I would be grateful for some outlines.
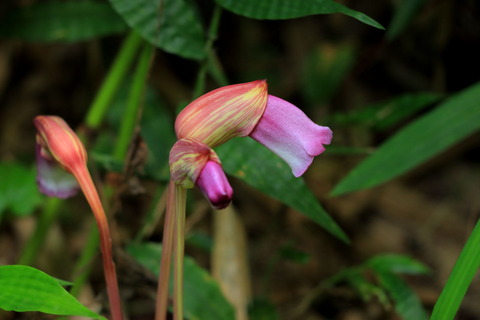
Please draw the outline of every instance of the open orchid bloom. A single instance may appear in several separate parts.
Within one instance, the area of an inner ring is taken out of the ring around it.
[[[251,133],[250,137],[261,143],[284,160],[290,166],[295,177],[301,176],[308,168],[313,161],[314,156],[321,154],[325,149],[323,145],[329,145],[332,139],[332,131],[327,127],[320,126],[311,121],[303,112],[292,104],[275,96],[269,95],[266,109],[255,128]]]
[[[77,181],[72,174],[80,168],[86,166],[87,158],[85,148],[79,139],[70,127],[66,124],[64,120],[56,116],[38,116],[34,119],[34,123],[38,131],[37,138],[36,154],[37,176],[37,183],[41,192],[47,195],[62,198],[67,198],[73,196],[79,191],[80,187]]]
[[[295,177],[299,177],[308,169],[314,158],[325,150],[324,145],[330,144],[332,137],[332,131],[327,127],[320,126],[312,122],[300,109],[288,102],[267,93],[267,83],[263,79],[252,82],[222,87],[212,91],[200,97],[187,106],[179,115],[175,123],[176,136],[180,139],[172,150],[170,156],[172,179],[179,184],[184,184],[190,180],[190,186],[194,184],[198,186],[213,205],[217,199],[227,199],[227,194],[231,198],[232,192],[216,154],[211,161],[207,160],[213,152],[212,148],[226,142],[234,137],[243,137],[248,136],[261,143],[283,159],[290,166]],[[189,140],[194,141],[198,150],[194,152],[178,146],[183,144],[182,140]],[[225,204],[227,200],[223,200],[219,202]],[[189,180],[184,179],[189,176]]]

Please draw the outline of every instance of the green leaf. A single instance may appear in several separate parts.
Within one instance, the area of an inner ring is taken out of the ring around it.
[[[37,269],[27,266],[13,265],[7,266],[0,266],[0,308],[9,311],[25,312],[26,311],[36,311],[58,315],[75,315],[88,317],[96,319],[105,320],[105,318],[90,310],[81,304],[60,285],[56,279]]]
[[[36,174],[35,170],[25,168],[21,165],[12,163],[0,163],[0,175],[1,179],[0,186],[0,218],[4,211],[8,210],[17,215],[25,215],[31,213],[40,203],[42,198],[38,190],[36,182]]]
[[[342,13],[352,17],[366,24],[380,29],[384,29],[382,25],[366,15],[360,12],[351,9],[341,4],[331,0],[254,0],[244,0],[240,1],[234,0],[214,0],[222,7],[237,14],[256,19],[269,19],[273,20],[282,19],[289,19],[318,14],[323,14]]]
[[[439,101],[444,96],[434,93],[417,93],[415,94],[407,94],[395,97],[392,99],[368,106],[358,111],[354,111],[346,114],[340,114],[334,115],[333,120],[336,124],[348,125],[357,124],[368,126],[380,131],[390,128],[395,125],[420,111],[425,108],[430,106],[434,103]]]
[[[389,294],[395,303],[395,308],[398,314],[404,319],[427,320],[427,315],[420,302],[417,296],[405,282],[395,274],[388,272],[377,272],[376,274],[380,284]]]
[[[426,0],[402,0],[399,4],[395,11],[394,15],[387,29],[386,37],[388,40],[392,40],[400,34],[408,25],[415,15],[419,10]]]
[[[429,272],[429,269],[423,264],[410,257],[402,255],[392,254],[384,254],[382,255],[378,255],[371,259],[366,262],[366,265],[378,272],[387,271],[392,273],[413,274],[411,275],[425,274]]]
[[[203,29],[193,1],[185,0],[110,0],[110,2],[118,13],[122,16],[129,26],[136,30],[140,35],[156,46],[170,53],[176,54],[186,58],[197,59],[201,59],[206,55],[204,50],[206,41]]]
[[[232,140],[218,148],[217,153],[222,162],[222,165],[226,172],[237,177],[270,196],[280,201],[301,212],[331,233],[343,241],[348,242],[348,238],[335,222],[321,206],[306,185],[303,179],[294,177],[290,169],[286,163],[266,148],[252,139],[246,138]]]
[[[480,267],[480,220],[478,220],[474,228],[462,250],[437,301],[433,309],[431,320],[449,320],[454,318],[469,287],[477,274]]]
[[[193,259],[185,257],[184,268],[184,311],[187,319],[194,320],[201,320],[205,319],[214,320],[226,320],[235,319],[234,310],[230,304],[222,294],[218,285],[212,277],[204,270],[195,263]],[[159,270],[161,251],[161,245],[152,243],[144,243],[142,244],[131,244],[127,247],[127,251],[141,264],[157,276],[159,275]]]
[[[376,153],[366,159],[350,172],[332,191],[332,195],[338,195],[375,186],[392,179],[412,169],[423,162],[433,157],[474,132],[480,128],[480,83],[477,83],[450,98],[432,111],[411,123],[380,146]]]
[[[10,12],[0,25],[0,35],[27,41],[45,42],[58,41],[74,42],[121,32],[126,30],[127,26],[123,21],[115,12],[108,3],[85,0],[83,1],[57,1],[39,2],[27,7],[17,9]]]

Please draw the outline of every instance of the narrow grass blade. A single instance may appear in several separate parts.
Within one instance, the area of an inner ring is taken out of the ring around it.
[[[480,128],[480,82],[451,97],[432,111],[409,124],[379,147],[376,153],[366,159],[355,168],[342,180],[335,187],[331,194],[335,196],[358,190],[369,188],[390,180],[412,169],[431,158],[437,155],[449,147],[476,131]]]

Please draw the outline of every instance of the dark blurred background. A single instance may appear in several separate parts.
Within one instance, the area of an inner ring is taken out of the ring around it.
[[[416,293],[426,310],[430,312],[465,242],[480,214],[480,148],[480,137],[477,133],[405,175],[378,187],[335,198],[328,196],[334,185],[368,154],[405,124],[434,107],[434,103],[384,130],[373,130],[372,126],[344,117],[373,105],[407,94],[430,93],[441,99],[457,92],[480,80],[480,2],[473,0],[425,0],[405,28],[395,35],[389,35],[388,27],[401,1],[348,0],[341,3],[367,14],[387,27],[387,31],[378,30],[342,14],[320,15],[283,21],[257,21],[223,11],[218,37],[214,46],[224,72],[231,83],[267,78],[270,92],[298,105],[317,123],[330,126],[335,132],[332,147],[315,161],[305,177],[308,184],[320,201],[352,240],[350,245],[343,244],[304,216],[234,179],[236,194],[234,202],[245,225],[248,242],[248,259],[251,270],[253,296],[268,300],[277,311],[280,319],[291,319],[292,313],[321,281],[348,267],[355,266],[380,253],[405,254],[422,262],[431,269],[431,274],[404,278]],[[55,114],[61,116],[73,127],[81,126],[87,110],[123,38],[119,35],[70,44],[60,43],[41,44],[6,38],[0,39],[0,161],[33,165],[35,134],[31,119],[37,114]],[[337,319],[341,320],[398,319],[396,313],[374,298],[365,302],[346,283],[323,291],[314,297],[299,319]],[[173,116],[177,106],[191,100],[199,63],[157,50],[149,77],[149,83]],[[67,267],[72,264],[84,238],[81,211],[88,211],[82,197],[77,197],[67,206],[75,215],[62,217],[53,229],[37,265],[55,274],[68,276]],[[0,264],[14,264],[36,221],[35,214],[21,217],[3,217],[0,226]],[[143,194],[120,197],[121,215],[116,228],[120,244],[127,242],[143,210],[142,204],[151,199],[154,188],[148,180]],[[457,320],[480,319],[480,288],[476,278],[467,294]],[[12,8],[40,1],[4,1],[0,2],[0,21]],[[208,253],[188,244],[187,251],[205,267],[209,266]],[[208,214],[195,224],[194,229],[210,234],[212,216]],[[286,248],[292,248],[309,258],[305,260],[284,258],[280,253]],[[198,1],[206,25],[213,9],[209,1]],[[71,252],[64,263],[55,265],[65,251]],[[161,232],[160,227],[150,237],[159,241]],[[208,77],[208,90],[219,85]],[[100,167],[97,177],[104,178],[105,172]],[[194,195],[193,200],[204,204],[202,198]]]

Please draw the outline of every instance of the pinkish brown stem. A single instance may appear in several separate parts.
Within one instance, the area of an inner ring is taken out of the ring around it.
[[[168,293],[168,289],[173,247],[174,240],[175,214],[176,185],[171,179],[168,188],[168,192],[166,212],[164,224],[160,270],[158,285],[155,320],[165,320],[167,313]]]
[[[79,184],[94,214],[100,237],[100,244],[105,278],[108,297],[110,305],[112,320],[122,320],[122,310],[118,284],[115,266],[112,255],[112,243],[107,218],[97,191],[87,168],[83,166],[79,166],[73,173]]]

